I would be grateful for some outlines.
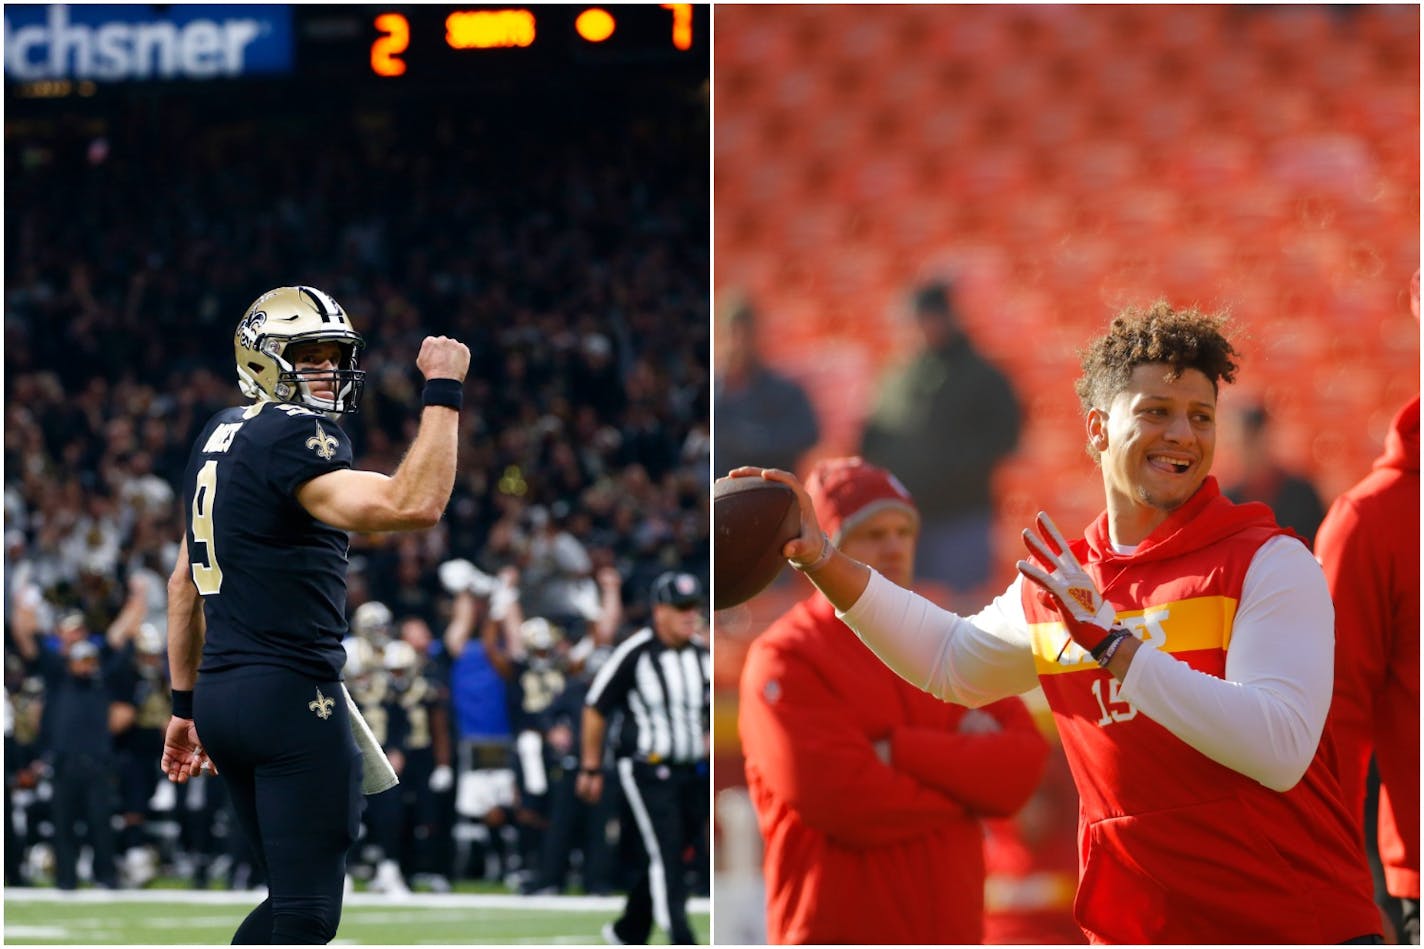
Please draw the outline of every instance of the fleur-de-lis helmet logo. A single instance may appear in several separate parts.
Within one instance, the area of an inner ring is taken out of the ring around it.
[[[325,433],[318,421],[316,425],[316,434],[305,442],[306,447],[313,449],[322,460],[329,460],[335,455],[335,449],[338,444],[338,439]]]

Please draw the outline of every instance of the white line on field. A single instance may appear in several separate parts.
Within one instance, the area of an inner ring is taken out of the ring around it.
[[[14,925],[5,925],[3,931],[7,940],[20,939],[32,940],[43,939],[60,939],[68,936],[68,931],[64,927],[48,926]]]
[[[624,900],[622,896],[524,896],[513,894],[414,894],[398,897],[367,893],[357,893],[346,897],[343,904],[348,907],[377,907],[390,910],[413,908],[432,909],[515,909],[522,910],[603,912],[621,910]],[[265,898],[265,889],[247,891],[193,890],[86,890],[64,891],[52,888],[26,888],[4,888],[3,901],[7,904],[42,903],[167,903],[197,905],[255,905]],[[689,912],[710,912],[710,901],[704,896],[688,900]]]

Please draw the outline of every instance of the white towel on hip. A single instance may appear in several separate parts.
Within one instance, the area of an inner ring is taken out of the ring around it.
[[[376,794],[395,786],[399,781],[394,769],[380,745],[376,741],[368,725],[343,682],[342,689],[349,712],[351,730],[362,756],[362,793],[367,796]]]

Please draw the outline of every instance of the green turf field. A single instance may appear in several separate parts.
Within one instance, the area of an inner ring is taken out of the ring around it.
[[[347,898],[335,944],[398,945],[421,944],[601,944],[600,928],[619,913],[622,898],[592,897],[523,897],[507,895],[420,894],[401,899],[358,893]],[[87,890],[65,893],[53,890],[7,888],[4,894],[4,943],[9,944],[227,944],[245,914],[262,898],[260,892],[107,891]],[[707,899],[689,902],[694,929],[705,944],[710,933]],[[655,929],[653,943],[667,943],[666,935]]]

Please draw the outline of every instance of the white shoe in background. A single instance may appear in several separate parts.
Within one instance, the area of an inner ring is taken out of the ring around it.
[[[392,859],[383,859],[379,863],[375,874],[369,886],[370,891],[384,894],[390,896],[403,896],[411,894],[409,888],[403,877],[398,863]]]
[[[125,850],[120,868],[121,879],[126,888],[142,888],[157,876],[157,857],[149,847],[139,846]]]

